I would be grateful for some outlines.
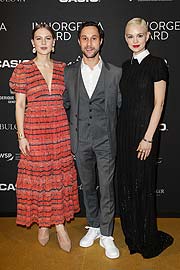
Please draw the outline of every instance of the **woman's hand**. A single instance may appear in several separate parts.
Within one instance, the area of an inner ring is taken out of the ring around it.
[[[137,157],[138,159],[145,160],[149,155],[151,151],[152,145],[153,144],[149,142],[142,139],[141,142],[140,142],[138,147],[136,151],[138,152]]]
[[[26,156],[28,156],[30,153],[30,148],[28,140],[25,138],[23,138],[19,140],[19,148],[22,154]]]

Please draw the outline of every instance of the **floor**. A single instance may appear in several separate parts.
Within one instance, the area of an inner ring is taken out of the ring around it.
[[[164,218],[158,219],[158,225],[159,229],[169,232],[175,239],[174,244],[157,257],[152,259],[144,259],[138,254],[130,255],[124,242],[124,238],[121,229],[119,219],[116,217],[114,235],[115,241],[121,252],[121,257],[113,260],[105,257],[103,248],[99,246],[98,239],[91,248],[81,248],[78,244],[80,238],[85,234],[86,218],[77,218],[72,222],[67,224],[68,231],[73,244],[71,253],[67,253],[60,249],[56,238],[55,227],[51,228],[50,235],[50,242],[44,247],[40,246],[37,240],[37,226],[33,225],[30,230],[16,225],[15,222],[15,218],[0,218],[0,269],[3,270],[60,270],[180,270],[180,219],[176,218]]]

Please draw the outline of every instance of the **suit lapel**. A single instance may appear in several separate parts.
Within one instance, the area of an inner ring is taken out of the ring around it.
[[[81,62],[80,60],[77,64],[77,65],[74,70],[75,86],[74,84],[75,97],[76,107],[76,111],[78,111],[79,100],[80,86],[81,70]]]
[[[105,99],[105,111],[107,111],[108,97],[109,93],[109,89],[110,77],[109,79],[110,73],[110,68],[108,64],[107,63],[103,61],[103,65],[104,79],[104,83]]]

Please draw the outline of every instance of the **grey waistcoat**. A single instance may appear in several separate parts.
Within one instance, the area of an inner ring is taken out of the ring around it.
[[[95,89],[91,98],[90,99],[88,95],[83,82],[82,75],[80,79],[79,104],[79,141],[82,142],[96,142],[94,143],[102,142],[108,139],[107,123],[107,119],[105,111],[105,105],[104,82],[104,75],[103,68],[100,75],[100,76]]]

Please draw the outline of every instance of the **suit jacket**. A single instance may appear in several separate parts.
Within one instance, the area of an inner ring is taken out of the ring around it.
[[[115,66],[109,63],[103,62],[104,67],[101,72],[104,71],[104,78],[105,107],[105,112],[108,120],[107,122],[108,138],[109,136],[110,145],[113,157],[115,157],[116,151],[116,133],[117,113],[120,108],[121,104],[121,95],[119,87],[119,84],[122,72],[121,68]],[[81,61],[66,67],[64,72],[65,88],[64,95],[63,93],[64,106],[66,110],[69,110],[70,131],[71,139],[71,145],[73,154],[76,154],[78,147],[78,119],[79,97],[79,85],[81,77]]]

